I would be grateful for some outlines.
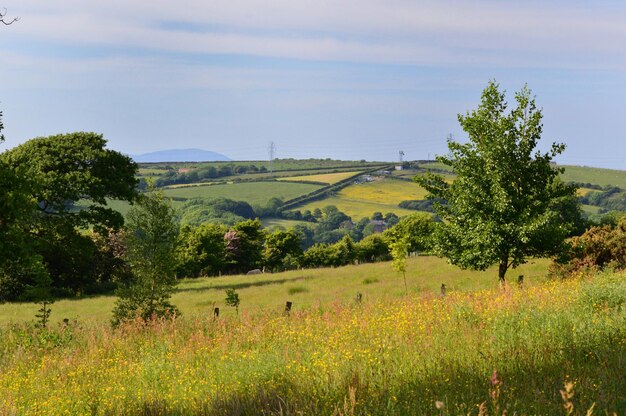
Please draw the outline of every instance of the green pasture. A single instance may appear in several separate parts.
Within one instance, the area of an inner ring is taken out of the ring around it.
[[[336,268],[298,270],[272,274],[227,276],[181,280],[172,302],[186,315],[209,314],[217,306],[226,315],[233,315],[235,311],[224,304],[226,288],[235,288],[241,297],[240,313],[258,313],[263,310],[272,309],[280,310],[287,301],[292,301],[297,311],[318,304],[329,304],[336,301],[342,302],[351,301],[359,291],[369,301],[379,301],[401,297],[405,294],[402,276],[393,271],[389,262],[382,262]],[[448,264],[446,260],[430,256],[409,257],[406,276],[409,292],[413,294],[422,293],[437,293],[444,282],[450,291],[468,291],[497,287],[498,283],[496,267],[483,272],[462,270]],[[115,296],[99,296],[77,299],[59,300],[52,305],[52,322],[58,322],[65,318],[83,321],[109,321],[115,301]],[[0,305],[0,325],[33,320],[39,306],[34,304],[9,303]],[[515,282],[519,274],[525,275],[525,284],[530,285],[545,281],[546,272],[549,261],[545,259],[537,259],[509,272],[508,278]]]
[[[227,184],[200,186],[183,187],[164,190],[164,194],[169,197],[184,198],[188,199],[195,198],[216,198],[221,197],[246,202],[253,204],[265,205],[271,198],[275,197],[284,200],[288,200],[308,193],[321,188],[321,185],[273,181],[271,182],[246,182]]]
[[[626,189],[626,170],[617,170],[579,166],[562,165],[564,166],[558,166],[565,168],[565,172],[562,175],[563,180],[567,182],[573,182],[590,183],[602,186],[611,185]]]
[[[292,220],[280,218],[262,218],[261,220],[263,227],[267,229],[276,228],[289,229],[294,227],[294,226],[299,224],[302,225],[313,224],[305,221]]]

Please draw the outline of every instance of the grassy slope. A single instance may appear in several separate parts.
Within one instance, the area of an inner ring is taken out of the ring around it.
[[[313,191],[320,188],[320,185],[280,182],[247,182],[221,185],[203,186],[194,186],[185,188],[167,189],[163,192],[166,196],[173,197],[192,198],[196,197],[211,198],[222,197],[241,201],[245,201],[251,204],[258,204],[265,205],[270,198],[275,197],[285,200],[293,198]]]
[[[617,186],[623,189],[626,189],[626,170],[616,170],[576,166],[559,166],[565,168],[565,172],[562,176],[565,181],[597,184],[602,186],[611,185]]]
[[[183,280],[179,286],[179,292],[174,295],[173,301],[185,315],[208,313],[214,304],[222,308],[226,314],[233,314],[232,309],[224,306],[225,288],[236,287],[242,300],[241,310],[250,312],[265,308],[279,308],[288,300],[293,301],[296,309],[300,310],[317,302],[328,304],[334,301],[347,301],[354,298],[357,292],[363,293],[366,298],[374,300],[396,298],[404,294],[404,285],[401,276],[391,270],[391,263],[386,262],[331,269],[310,269],[252,276],[230,276]],[[497,283],[497,271],[493,268],[484,272],[464,271],[448,264],[445,260],[434,257],[409,258],[407,274],[408,287],[411,293],[427,291],[437,292],[442,283],[446,283],[450,290],[472,290],[495,287]],[[59,300],[53,306],[52,320],[58,322],[64,318],[101,321],[108,321],[115,299],[112,295],[76,300]],[[33,319],[38,307],[33,304],[0,304],[0,324]],[[515,280],[518,274],[523,274],[530,285],[544,280],[548,260],[539,259],[510,272],[509,278]],[[295,288],[303,289],[303,292],[290,295],[289,290]],[[368,283],[363,283],[367,279],[379,281]]]

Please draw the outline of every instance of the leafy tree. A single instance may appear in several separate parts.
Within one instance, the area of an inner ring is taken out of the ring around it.
[[[226,295],[225,302],[227,306],[230,306],[235,308],[238,316],[238,308],[240,304],[240,300],[239,295],[234,288],[231,288],[226,290]]]
[[[345,235],[336,245],[339,249],[342,260],[341,264],[349,264],[353,263],[357,255],[357,251],[353,240],[349,235]]]
[[[433,174],[414,179],[430,192],[431,197],[441,198],[444,202],[435,205],[435,210],[443,221],[436,231],[435,249],[438,254],[445,256],[454,264],[464,268],[483,270],[494,264],[499,264],[498,278],[504,283],[506,271],[526,262],[527,257],[553,255],[562,249],[565,237],[572,231],[571,218],[563,218],[560,208],[564,201],[575,198],[575,187],[566,185],[559,181],[558,176],[562,170],[551,166],[552,159],[564,150],[564,144],[553,144],[548,152],[534,151],[542,133],[542,112],[536,108],[535,100],[526,86],[515,95],[516,107],[507,113],[505,94],[499,91],[499,85],[491,81],[483,92],[481,102],[476,110],[458,117],[460,123],[470,140],[464,144],[448,139],[449,155],[437,157],[438,161],[453,169],[457,176],[452,184],[446,183],[443,177]]]
[[[430,249],[432,244],[432,235],[435,229],[435,223],[431,215],[424,213],[414,213],[409,215],[402,217],[396,225],[383,233],[384,237],[390,242],[394,242],[400,239],[406,239],[408,244],[408,252],[426,251]]]
[[[0,158],[0,302],[20,300],[40,300],[40,291],[32,291],[36,287],[48,288],[50,283],[49,275],[45,269],[42,257],[36,253],[29,229],[32,214],[36,208],[36,204],[29,192],[29,182],[14,169]],[[0,111],[0,143],[4,142],[2,115]]]
[[[356,254],[356,259],[360,262],[374,262],[388,260],[390,259],[389,247],[385,238],[380,234],[374,234],[364,238],[359,242],[355,244]]]
[[[197,227],[192,228],[188,226],[182,228],[177,249],[177,256],[178,260],[177,269],[178,276],[192,277],[204,275],[210,276],[216,275],[224,269],[226,262],[227,251],[224,236],[228,230],[224,225],[214,224],[205,223]]]
[[[175,213],[169,200],[165,198],[161,192],[152,190],[138,199],[137,204],[127,213],[126,238],[126,249],[125,258],[133,273],[134,277],[129,283],[121,287],[118,291],[119,298],[115,306],[113,324],[117,325],[121,322],[139,317],[145,321],[157,317],[169,317],[178,313],[177,308],[170,303],[170,298],[176,286],[175,267],[176,263],[175,252],[179,229]]]
[[[263,259],[262,255],[263,243],[265,237],[261,222],[257,219],[253,220],[249,220],[237,223],[224,235],[227,253],[227,260],[231,272],[240,273],[255,269],[260,267]]]
[[[78,227],[93,227],[98,231],[105,231],[109,228],[119,228],[123,223],[123,217],[119,212],[107,207],[107,198],[132,201],[137,194],[135,188],[137,181],[135,177],[137,166],[130,158],[115,151],[105,149],[106,141],[100,134],[83,132],[77,132],[33,139],[2,154],[2,159],[25,178],[30,179],[30,190],[37,203],[41,217],[52,217]],[[80,210],[74,207],[79,201],[83,205]]]
[[[91,228],[103,235],[123,225],[123,218],[120,213],[106,206],[107,198],[120,199],[131,201],[136,195],[136,164],[129,158],[117,152],[105,149],[106,142],[101,135],[93,133],[73,133],[33,139],[0,155],[0,168],[4,173],[0,174],[0,187],[5,187],[3,204],[7,209],[0,215],[15,216],[6,220],[6,224],[12,224],[13,235],[25,236],[19,244],[13,240],[13,245],[22,247],[18,252],[26,271],[32,269],[39,257],[51,277],[54,291],[65,294],[81,292],[95,280],[92,259],[98,248],[81,230]],[[28,278],[28,273],[22,273],[24,280],[23,285],[30,285],[34,279]],[[16,212],[10,206],[20,206]],[[10,238],[3,241],[11,242]]]
[[[406,268],[409,245],[408,237],[403,237],[389,244],[390,249],[392,257],[392,266],[393,270],[397,272],[402,274],[404,280],[405,290],[405,295],[409,294],[408,293],[408,288],[406,278]]]
[[[302,250],[300,246],[300,236],[293,230],[285,231],[279,230],[266,236],[263,251],[263,256],[266,267],[273,271],[277,271],[284,270],[286,265],[285,262],[287,259],[289,264],[293,264],[293,259],[299,259],[302,255]]]

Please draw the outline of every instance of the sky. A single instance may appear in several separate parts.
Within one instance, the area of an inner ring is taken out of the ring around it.
[[[0,9],[21,20],[10,26],[0,25],[0,109],[3,113],[6,141],[0,148],[11,148],[31,138],[75,131],[102,132],[111,148],[131,155],[173,148],[198,148],[219,152],[237,160],[267,160],[270,141],[276,145],[276,157],[395,161],[401,149],[407,160],[425,159],[446,153],[448,134],[461,142],[467,139],[456,118],[477,106],[488,80],[496,80],[512,100],[513,93],[528,84],[544,114],[542,150],[555,141],[567,144],[565,152],[556,159],[559,163],[626,169],[626,139],[623,134],[626,109],[626,2],[618,1],[404,0],[106,0],[0,0]]]

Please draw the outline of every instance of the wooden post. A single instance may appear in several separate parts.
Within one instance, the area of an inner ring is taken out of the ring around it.
[[[446,286],[443,282],[440,289],[441,296],[444,297],[446,294]]]
[[[214,319],[219,317],[219,307],[215,307],[214,310]]]
[[[285,307],[285,314],[288,315],[289,315],[292,307],[292,303],[291,301],[287,301]]]

